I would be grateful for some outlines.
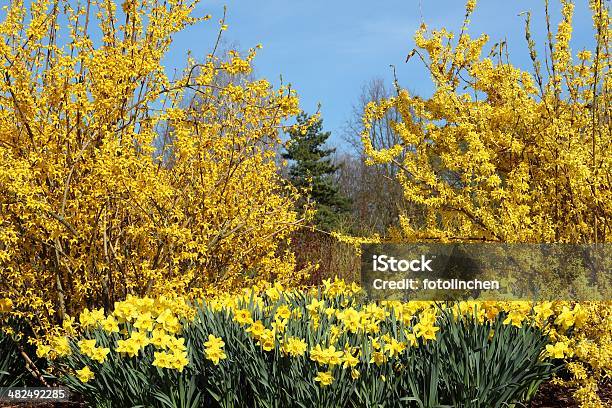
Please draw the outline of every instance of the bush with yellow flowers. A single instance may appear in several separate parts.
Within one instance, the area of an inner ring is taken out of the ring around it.
[[[431,97],[423,98],[398,87],[396,96],[368,104],[364,111],[362,141],[370,165],[393,165],[397,170],[396,178],[404,193],[404,198],[415,208],[419,209],[418,216],[404,214],[390,235],[397,241],[437,240],[442,241],[473,240],[512,243],[516,242],[611,243],[612,192],[610,181],[612,149],[610,123],[612,117],[609,42],[610,19],[608,6],[597,0],[588,1],[592,12],[594,48],[574,53],[570,47],[574,6],[570,0],[561,0],[562,18],[555,31],[548,12],[548,1],[544,2],[548,24],[549,48],[545,58],[540,57],[531,32],[530,14],[526,11],[526,46],[532,59],[533,69],[526,70],[513,66],[506,42],[498,42],[488,49],[489,37],[485,33],[474,39],[467,30],[477,1],[468,0],[464,24],[459,34],[442,28],[430,30],[424,23],[414,36],[415,47],[409,54],[409,63],[421,61],[430,74],[434,91]],[[396,111],[400,119],[390,125],[398,141],[396,145],[380,150],[373,145],[371,128],[391,110]]]
[[[294,208],[296,192],[281,180],[274,159],[282,127],[299,112],[297,94],[287,85],[275,88],[267,81],[250,77],[251,65],[257,46],[246,53],[211,54],[202,61],[189,60],[184,71],[171,77],[162,64],[175,33],[208,18],[196,10],[197,0],[90,1],[86,2],[35,0],[29,2],[13,1],[3,9],[0,24],[0,56],[2,67],[0,86],[0,293],[14,304],[11,312],[41,333],[90,306],[110,308],[129,294],[144,296],[168,293],[201,294],[209,287],[228,289],[264,278],[289,282],[301,279],[295,271],[293,255],[282,246],[301,221]]]
[[[377,303],[366,302],[358,285],[336,280],[312,290],[286,290],[279,284],[248,289],[237,295],[221,294],[204,300],[188,301],[182,298],[130,298],[116,304],[113,311],[87,310],[59,337],[39,346],[37,353],[50,359],[52,371],[60,381],[82,395],[95,406],[170,406],[339,407],[472,406],[476,400],[480,406],[499,407],[530,400],[542,382],[563,374],[565,360],[572,364],[599,370],[603,376],[610,372],[610,348],[599,350],[599,364],[584,359],[593,329],[605,331],[611,322],[592,319],[610,312],[610,306],[601,311],[602,304],[574,305],[564,302],[459,302],[453,303],[384,301]]]

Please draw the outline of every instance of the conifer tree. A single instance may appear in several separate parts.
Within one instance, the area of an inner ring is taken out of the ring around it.
[[[338,166],[334,164],[331,157],[335,149],[325,147],[326,143],[331,134],[330,132],[324,132],[321,119],[314,120],[303,111],[297,118],[299,125],[306,131],[293,130],[289,131],[290,139],[283,157],[292,162],[289,168],[289,179],[295,187],[308,191],[308,196],[314,203],[316,213],[313,221],[317,227],[329,231],[337,228],[342,214],[347,213],[350,205],[349,200],[340,193],[339,188],[334,178]],[[310,122],[309,127],[304,126]]]

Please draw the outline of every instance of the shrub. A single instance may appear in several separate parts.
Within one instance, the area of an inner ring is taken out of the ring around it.
[[[76,315],[86,307],[112,307],[114,301],[124,299],[127,294],[204,293],[209,286],[232,288],[262,279],[299,280],[291,253],[278,248],[299,222],[293,207],[295,191],[282,182],[273,159],[284,122],[299,111],[296,93],[285,85],[275,90],[268,81],[248,79],[256,49],[242,54],[232,51],[225,56],[212,55],[200,63],[190,59],[184,72],[172,80],[164,70],[163,60],[176,32],[202,19],[194,17],[196,0],[125,2],[119,11],[115,1],[79,2],[35,0],[27,7],[20,1],[11,2],[0,25],[3,78],[0,87],[0,292],[14,301],[13,315],[25,319],[38,330]],[[62,31],[55,28],[59,21],[71,22]]]
[[[507,43],[498,41],[489,51],[486,46],[490,39],[485,33],[473,39],[467,30],[477,1],[468,0],[463,28],[457,35],[443,28],[430,31],[424,23],[414,36],[416,48],[409,53],[413,63],[420,59],[431,75],[434,92],[430,98],[422,98],[398,87],[396,96],[368,104],[364,112],[363,146],[369,164],[394,165],[399,169],[396,178],[409,204],[419,206],[426,215],[425,221],[402,213],[399,225],[393,228],[393,238],[414,241],[426,239],[449,240],[481,240],[503,242],[536,242],[600,243],[612,241],[609,220],[612,213],[612,199],[609,176],[612,151],[609,132],[611,115],[609,69],[609,7],[601,1],[589,0],[593,22],[593,49],[573,53],[571,45],[574,4],[569,0],[561,0],[561,19],[555,32],[547,23],[550,50],[541,58],[531,34],[530,13],[526,12],[525,34],[533,68],[525,71],[511,63]],[[380,150],[376,149],[369,130],[391,110],[398,112],[401,118],[391,125],[399,143]],[[549,23],[548,1],[545,1],[546,15]]]

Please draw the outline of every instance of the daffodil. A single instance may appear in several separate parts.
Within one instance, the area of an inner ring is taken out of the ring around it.
[[[92,380],[95,376],[94,374],[89,367],[90,366],[86,366],[79,370],[76,370],[76,375],[79,380],[84,383],[86,383]]]
[[[289,355],[293,357],[300,357],[304,355],[307,349],[307,345],[305,341],[299,338],[293,337],[288,337],[283,343],[281,349],[283,353]]]
[[[333,382],[334,378],[331,371],[326,371],[328,372],[318,372],[316,378],[315,376],[314,381],[318,382],[320,386],[325,387],[331,385]]]

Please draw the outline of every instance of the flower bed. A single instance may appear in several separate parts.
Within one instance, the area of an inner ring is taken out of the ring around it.
[[[57,336],[38,346],[38,355],[51,359],[51,368],[61,381],[96,406],[267,406],[387,406],[470,406],[474,401],[491,407],[529,400],[542,382],[549,380],[557,373],[578,387],[574,397],[584,406],[597,406],[596,384],[610,369],[610,304],[588,304],[509,302],[468,302],[443,304],[430,302],[395,302],[365,303],[360,287],[337,280],[325,282],[324,287],[307,291],[283,289],[280,285],[249,289],[237,295],[223,294],[201,301],[190,302],[182,298],[128,298],[107,315],[101,310],[85,311],[74,324],[64,325],[65,335]]]

